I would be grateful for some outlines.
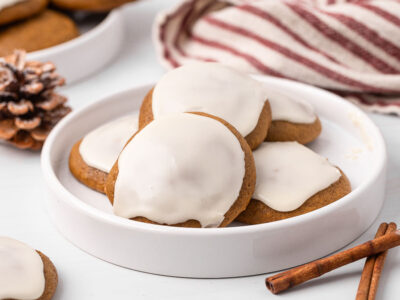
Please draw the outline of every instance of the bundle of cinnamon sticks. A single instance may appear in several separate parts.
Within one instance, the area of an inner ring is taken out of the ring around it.
[[[395,223],[382,223],[379,227],[374,239],[352,248],[338,253],[289,270],[270,277],[266,278],[266,286],[272,293],[277,294],[299,284],[303,283],[345,265],[363,258],[367,258],[362,274],[357,293],[356,300],[373,300],[375,297],[380,277],[388,250],[400,245],[400,231]]]

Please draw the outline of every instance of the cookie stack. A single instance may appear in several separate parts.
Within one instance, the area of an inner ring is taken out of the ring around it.
[[[70,12],[82,10],[89,12],[105,12],[133,0],[114,0],[112,1],[106,0],[3,0],[0,3],[0,56],[10,55],[16,49],[23,49],[30,52],[47,48],[66,42],[79,36],[78,26],[70,16]]]
[[[24,49],[28,52],[39,50],[63,43],[77,37],[79,33],[77,26],[71,18],[60,12],[48,8],[48,0],[8,0],[0,2],[0,56],[5,56],[10,54],[16,49]]]
[[[106,194],[113,206],[114,213],[122,217],[149,223],[187,227],[225,227],[235,220],[248,224],[266,223],[300,215],[322,207],[339,199],[351,191],[349,180],[342,171],[304,145],[316,139],[321,131],[321,123],[312,106],[300,99],[296,99],[282,91],[267,89],[259,82],[247,75],[216,63],[193,63],[168,72],[144,98],[139,115],[132,115],[105,125],[95,130],[76,143],[72,149],[69,161],[70,170],[78,180],[90,187]]]

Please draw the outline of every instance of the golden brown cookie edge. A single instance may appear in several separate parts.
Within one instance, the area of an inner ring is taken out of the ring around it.
[[[106,0],[88,0],[84,1],[80,0],[51,0],[52,4],[62,9],[69,10],[73,11],[80,10],[91,12],[107,12],[122,5],[130,2],[134,2],[136,0],[112,0],[114,1]]]
[[[301,144],[306,144],[311,142],[315,140],[320,134],[322,130],[322,126],[319,118],[317,117],[313,123],[308,124],[294,123],[280,120],[272,121],[265,140],[271,142],[277,142],[296,141]]]
[[[43,262],[44,267],[45,285],[45,289],[41,297],[36,300],[48,300],[52,299],[53,295],[54,295],[57,288],[58,282],[58,276],[57,271],[54,265],[50,259],[45,255],[39,251],[37,250],[36,249],[37,252],[40,256]]]
[[[92,189],[104,194],[105,192],[105,185],[107,178],[108,174],[102,171],[92,167],[86,164],[81,155],[79,149],[82,139],[75,143],[70,152],[69,161],[69,168],[74,177],[83,184]]]
[[[268,132],[271,124],[272,116],[271,108],[268,100],[265,101],[265,102],[259,118],[256,126],[252,132],[245,137],[245,138],[249,145],[252,150],[254,150],[261,144],[262,144],[267,137]]]

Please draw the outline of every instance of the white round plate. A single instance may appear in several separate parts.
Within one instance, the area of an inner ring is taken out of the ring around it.
[[[48,137],[42,152],[42,169],[48,191],[47,200],[48,211],[60,232],[75,245],[90,254],[109,262],[136,270],[165,275],[186,277],[207,278],[232,277],[266,273],[292,267],[324,256],[350,243],[369,227],[378,214],[383,203],[386,166],[386,153],[383,139],[378,129],[366,115],[355,106],[335,95],[317,88],[285,80],[266,77],[257,77],[270,88],[277,88],[310,102],[315,108],[322,122],[323,128],[322,134],[310,147],[340,167],[349,177],[353,190],[350,194],[332,204],[307,214],[289,219],[266,224],[243,226],[236,224],[226,228],[181,228],[148,224],[121,218],[112,214],[112,208],[105,196],[81,185],[68,171],[68,156],[72,145],[89,131],[106,122],[138,109],[144,96],[152,86],[148,85],[128,90],[109,97],[71,114],[61,121]]]
[[[49,61],[53,62],[57,67],[57,72],[65,78],[69,84],[77,81],[92,74],[101,69],[111,61],[117,54],[121,48],[124,36],[124,23],[122,14],[120,9],[116,9],[111,12],[97,25],[93,28],[83,33],[78,37],[64,43],[45,49],[29,53],[27,58],[30,60]]]

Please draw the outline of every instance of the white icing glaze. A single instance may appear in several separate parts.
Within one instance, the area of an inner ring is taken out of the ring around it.
[[[286,121],[295,123],[308,124],[312,123],[316,120],[316,116],[313,106],[307,102],[297,99],[292,98],[288,95],[278,92],[274,90],[268,89],[267,94],[271,107],[273,121],[278,120]]]
[[[193,219],[199,221],[203,227],[216,227],[224,220],[224,215],[236,200],[241,189],[245,172],[244,153],[238,140],[231,131],[219,122],[211,118],[187,113],[178,113],[156,119],[148,125],[133,138],[121,153],[118,162],[119,171],[115,185],[114,202],[114,213],[119,216],[127,218],[142,216],[162,224],[174,224]]]
[[[10,238],[0,236],[0,299],[7,299],[30,300],[37,299],[43,294],[45,287],[44,266],[41,258],[35,250],[23,243]]]
[[[257,176],[256,189],[253,198],[262,202],[275,210],[285,212],[294,210],[298,208],[309,198],[319,192],[328,187],[339,179],[341,175],[340,171],[329,163],[327,159],[321,156],[304,146],[296,142],[274,142],[272,143],[264,143],[253,153],[255,159]]]
[[[84,137],[80,145],[79,150],[82,158],[87,165],[107,173],[109,172],[116,161],[118,156],[128,140],[138,129],[138,112],[134,114],[119,118],[104,125],[92,131]]]
[[[21,2],[26,1],[24,0],[0,0],[0,11],[7,7],[9,7]]]
[[[171,113],[196,111],[205,112],[220,117],[234,126],[244,137],[253,131],[257,124],[263,107],[267,97],[264,89],[261,83],[246,75],[230,68],[216,63],[190,63],[169,72],[162,77],[155,87],[152,98],[152,108],[154,119]]]

